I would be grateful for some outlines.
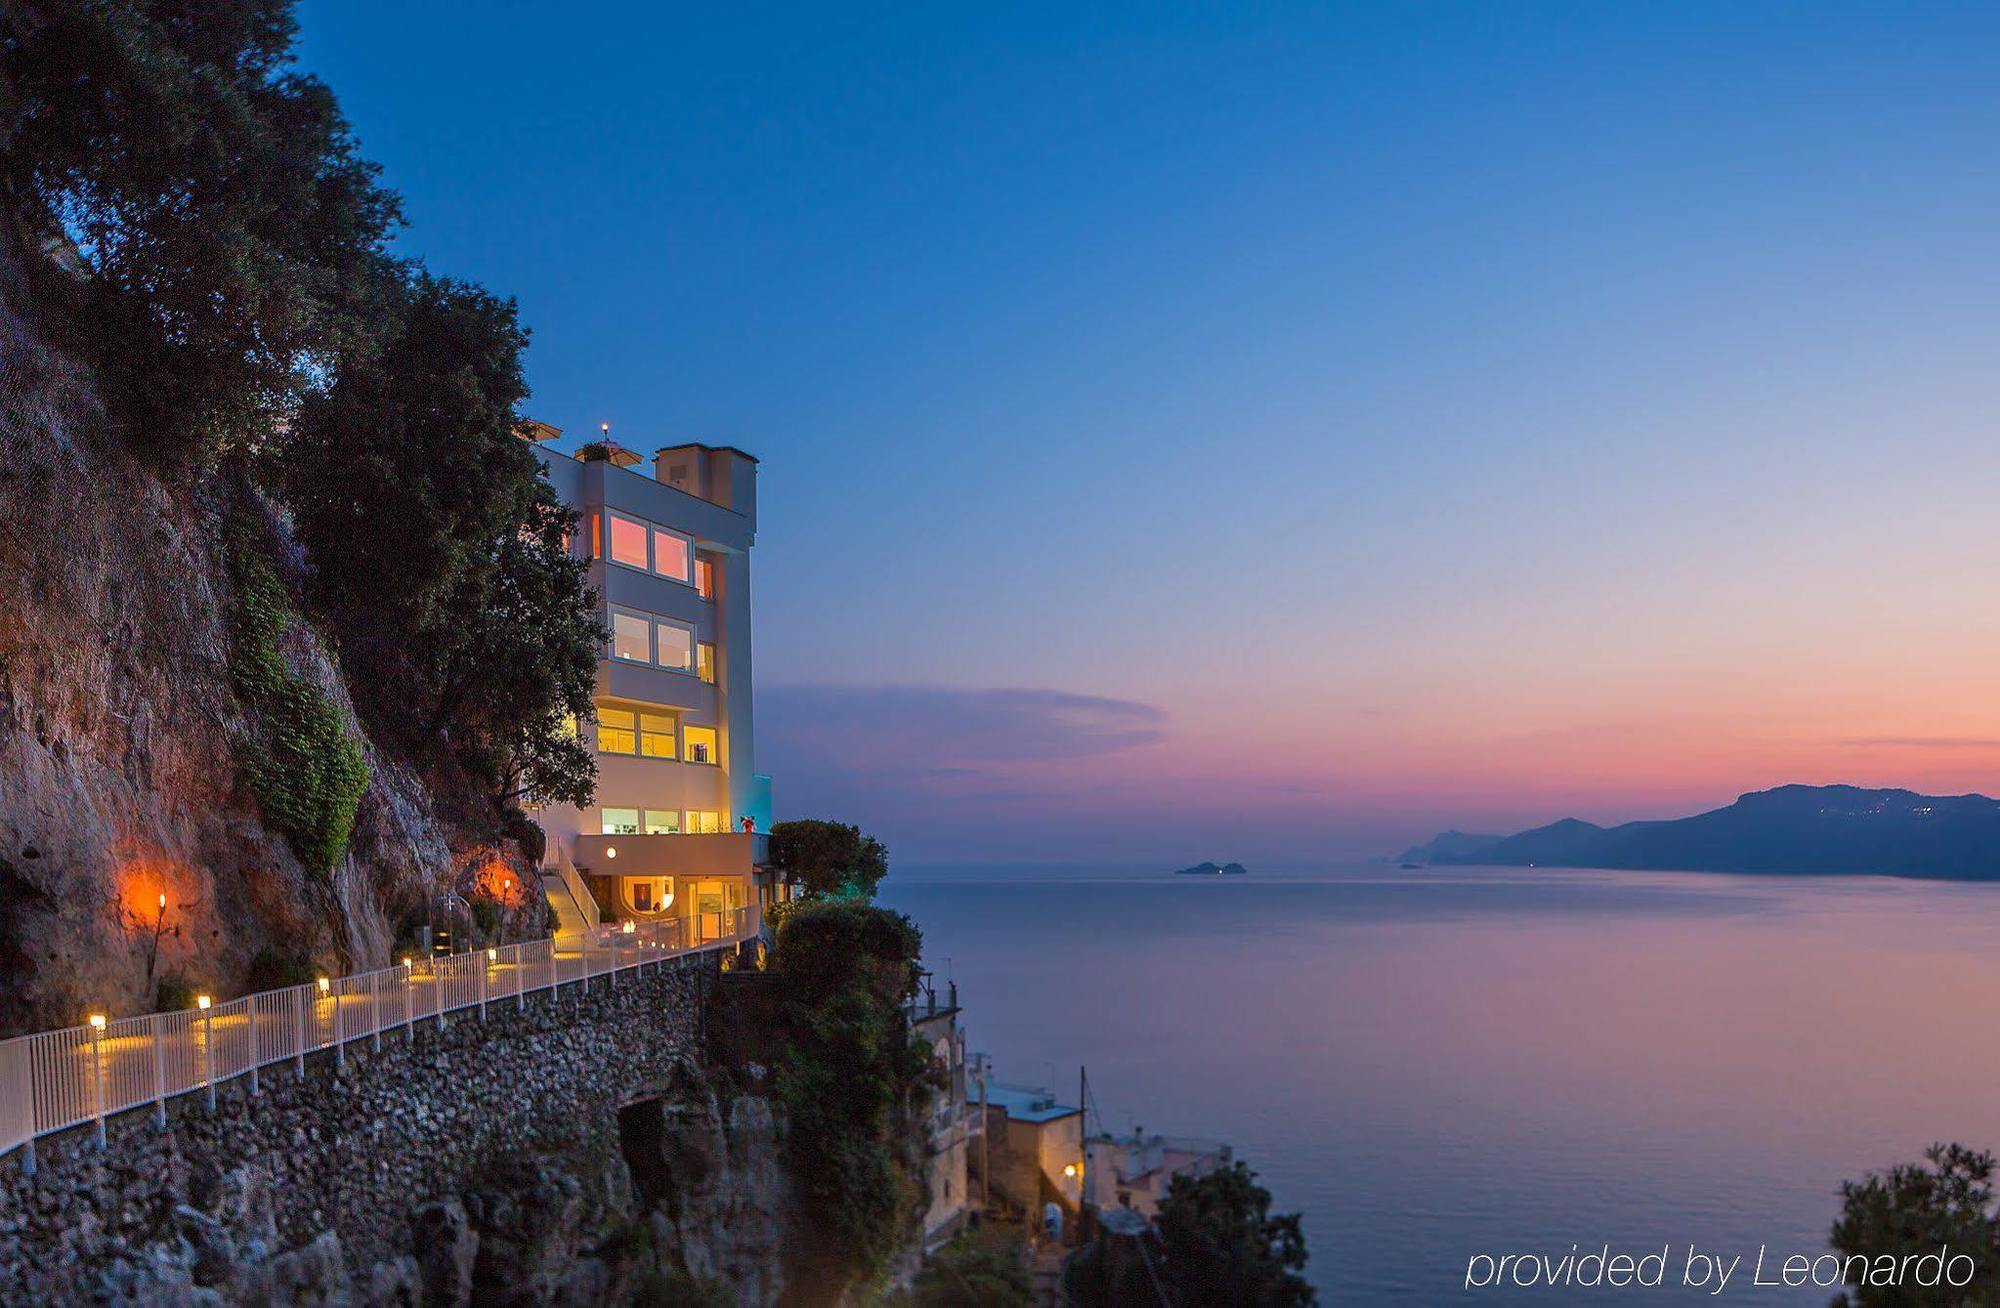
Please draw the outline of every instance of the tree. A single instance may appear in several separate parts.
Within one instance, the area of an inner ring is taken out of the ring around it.
[[[782,1040],[773,1086],[789,1121],[784,1143],[788,1171],[798,1186],[802,1212],[810,1215],[790,1245],[791,1279],[812,1302],[833,1301],[845,1286],[875,1283],[911,1234],[920,1207],[912,1148],[920,1147],[919,1092],[930,1084],[932,1066],[927,1047],[912,1038],[901,1004],[915,992],[922,936],[906,916],[862,903],[805,903],[780,925],[769,965],[778,993]]]
[[[856,826],[828,820],[809,819],[776,823],[771,830],[770,866],[796,880],[808,898],[870,898],[888,869],[886,848],[877,840],[862,833]]]
[[[1255,1174],[1241,1161],[1198,1178],[1177,1175],[1159,1209],[1157,1227],[1164,1258],[1166,1284],[1176,1305],[1194,1305],[1227,1302],[1253,1308],[1290,1308],[1317,1303],[1314,1290],[1299,1274],[1308,1257],[1298,1214],[1271,1216],[1269,1191],[1255,1183]]]
[[[381,694],[368,704],[374,721],[416,749],[441,744],[502,803],[527,794],[543,800],[588,804],[594,790],[595,766],[573,726],[591,713],[597,654],[603,638],[584,564],[569,553],[576,515],[558,502],[527,443],[515,434],[526,389],[520,359],[527,340],[512,303],[470,285],[412,270],[391,301],[378,337],[341,356],[330,388],[307,399],[283,450],[282,476],[296,531],[312,563],[310,597],[336,630],[342,654]]]
[[[384,240],[400,219],[398,198],[379,185],[326,86],[291,69],[296,23],[289,0],[20,0],[0,10],[0,193],[35,239],[66,235],[89,269],[78,343],[95,349],[112,408],[157,450],[182,453],[255,442],[317,382],[330,356],[366,330],[372,293],[385,274]]]
[[[895,1301],[904,1308],[1031,1308],[1036,1302],[1031,1274],[1018,1249],[984,1247],[960,1234],[929,1260],[915,1279],[908,1294]]]
[[[1970,1283],[1959,1287],[1914,1285],[1905,1277],[1899,1285],[1849,1284],[1839,1303],[1875,1308],[1933,1305],[1966,1308],[2000,1304],[2000,1221],[1996,1221],[1993,1185],[1995,1155],[1956,1144],[1934,1144],[1924,1152],[1927,1164],[1895,1165],[1886,1175],[1870,1174],[1861,1182],[1844,1182],[1842,1212],[1831,1231],[1831,1245],[1845,1258],[1877,1259],[1888,1254],[1898,1265],[1905,1256],[1935,1255],[1943,1248],[1970,1255],[1975,1269]]]

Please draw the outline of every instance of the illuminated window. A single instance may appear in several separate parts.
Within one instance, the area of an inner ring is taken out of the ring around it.
[[[589,515],[589,534],[590,538],[589,557],[594,560],[602,557],[602,541],[601,514],[593,509]]]
[[[642,570],[648,567],[647,539],[648,531],[646,524],[613,511],[609,516],[609,551],[611,559],[615,562]]]
[[[717,811],[705,811],[689,810],[686,814],[687,824],[685,830],[690,833],[719,833],[721,829],[721,813]]]
[[[719,763],[716,728],[690,725],[683,728],[684,752],[683,756],[686,761],[698,763]]]
[[[635,835],[640,832],[639,810],[635,808],[608,808],[601,809],[601,832],[605,835]]]
[[[648,714],[640,714],[639,719],[639,752],[648,757],[672,759],[676,757],[674,720],[671,716]]]
[[[601,707],[598,711],[598,748],[600,752],[624,754],[633,754],[637,752],[637,740],[635,732],[635,716],[634,711]]]
[[[659,666],[679,671],[690,671],[693,666],[693,634],[690,629],[676,624],[662,622],[656,624],[658,638],[656,660]]]
[[[681,820],[679,811],[647,809],[644,813],[644,823],[645,833],[649,835],[661,835],[678,834],[681,829]]]
[[[688,581],[690,545],[686,538],[656,527],[652,529],[653,551],[652,569],[659,574],[684,583]]]
[[[612,616],[612,653],[615,658],[639,662],[651,662],[650,639],[650,625],[646,619],[636,615],[614,612]]]
[[[714,563],[709,557],[697,557],[695,565],[695,585],[700,597],[706,600],[712,600],[714,596]]]
[[[716,679],[715,656],[715,647],[712,643],[700,642],[696,648],[696,671],[700,680],[713,684]]]

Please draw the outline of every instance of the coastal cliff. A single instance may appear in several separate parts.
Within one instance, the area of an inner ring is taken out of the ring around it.
[[[288,592],[302,564],[279,516],[259,495],[215,466],[166,476],[105,413],[90,369],[50,341],[21,262],[0,235],[0,349],[7,362],[0,394],[0,613],[0,899],[0,1035],[76,1023],[86,1011],[149,1011],[155,984],[171,976],[224,995],[244,989],[254,966],[349,971],[387,963],[401,917],[504,866],[518,887],[527,863],[478,804],[374,743],[356,719],[342,668],[294,607],[276,624],[275,649],[289,675],[321,697],[367,768],[345,846],[326,868],[311,867],[247,782],[250,748],[270,726],[232,674],[239,581],[230,568],[227,526],[241,523]],[[523,928],[539,927],[542,907],[517,894],[507,906]]]

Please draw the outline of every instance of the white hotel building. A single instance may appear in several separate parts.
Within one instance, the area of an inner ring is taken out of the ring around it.
[[[542,423],[525,426],[555,492],[581,515],[574,548],[587,559],[609,639],[597,666],[596,721],[579,726],[599,765],[595,806],[549,805],[536,815],[547,837],[542,880],[565,934],[615,922],[706,918],[757,902],[766,887],[762,873],[771,820],[769,779],[755,772],[752,697],[750,554],[756,529],[756,459],[735,448],[688,444],[659,449],[647,476],[637,454],[603,441],[571,457],[545,444],[560,432]]]

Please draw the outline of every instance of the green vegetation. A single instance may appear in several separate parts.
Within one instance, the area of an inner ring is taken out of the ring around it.
[[[928,1051],[912,1040],[902,1006],[915,991],[922,936],[906,916],[860,903],[802,904],[780,927],[770,962],[783,1041],[774,1086],[789,1121],[785,1142],[786,1162],[807,1216],[793,1249],[797,1283],[809,1287],[877,1284],[917,1217],[920,1187],[911,1150],[920,1134],[916,1119],[932,1074]]]
[[[38,292],[73,328],[68,345],[92,358],[106,399],[133,439],[182,472],[226,460],[287,504],[307,555],[306,599],[355,674],[356,706],[378,740],[397,742],[444,787],[479,788],[504,811],[523,797],[589,803],[595,766],[572,726],[588,714],[599,632],[583,569],[567,548],[574,517],[554,500],[517,428],[526,337],[512,302],[390,256],[385,241],[400,221],[399,201],[360,154],[329,90],[293,69],[296,26],[291,0],[243,0],[191,6],[176,0],[37,0],[0,17],[0,189],[24,249],[52,251],[34,270]],[[360,757],[321,695],[285,672],[274,641],[291,617],[286,595],[245,536],[228,541],[238,594],[236,681],[273,730],[249,771],[252,790],[310,865],[328,867],[345,845]]]
[[[245,993],[281,989],[312,983],[316,978],[316,972],[306,960],[271,946],[266,946],[252,959],[245,982]]]
[[[888,870],[886,847],[853,825],[827,820],[810,819],[781,822],[772,827],[770,843],[771,867],[793,879],[807,899],[868,900]]]
[[[1035,1304],[1032,1277],[1019,1249],[978,1244],[962,1233],[927,1261],[908,1292],[889,1301],[896,1308],[1031,1308]]]
[[[1844,1182],[1842,1211],[1832,1228],[1831,1245],[1843,1258],[1860,1257],[1873,1262],[1887,1254],[1899,1266],[1905,1258],[1937,1254],[1943,1248],[1970,1255],[1976,1269],[1970,1282],[1962,1286],[1901,1284],[1871,1286],[1850,1284],[1836,1303],[1865,1308],[1898,1308],[1936,1305],[1940,1308],[1983,1308],[2000,1304],[2000,1217],[1996,1217],[1993,1184],[1996,1162],[1993,1154],[1956,1145],[1935,1144],[1925,1151],[1926,1164],[1898,1165],[1885,1174],[1870,1174],[1861,1182]]]
[[[1145,1236],[1152,1272],[1139,1256],[1118,1265],[1105,1237],[1071,1262],[1066,1283],[1073,1302],[1088,1308],[1141,1299],[1157,1302],[1161,1289],[1176,1308],[1227,1302],[1253,1308],[1304,1308],[1317,1302],[1315,1292],[1299,1273],[1308,1260],[1299,1215],[1270,1215],[1271,1196],[1245,1164],[1240,1162],[1198,1178],[1176,1177],[1161,1205],[1153,1235]]]
[[[291,69],[296,25],[289,0],[245,0],[194,6],[172,0],[38,0],[32,5],[7,5],[0,26],[0,187],[30,233],[67,232],[93,274],[84,288],[76,345],[94,353],[108,399],[137,436],[163,454],[210,453],[260,440],[314,382],[331,356],[364,329],[387,235],[399,221],[398,199],[378,185],[326,86]]]
[[[342,356],[337,378],[324,393],[308,397],[285,447],[285,493],[312,565],[311,596],[337,632],[346,662],[381,694],[366,700],[374,725],[419,751],[441,746],[502,806],[524,797],[587,805],[595,792],[595,763],[571,725],[591,715],[597,655],[604,637],[581,562],[567,545],[577,517],[557,501],[527,443],[517,437],[517,407],[527,392],[520,362],[526,339],[511,301],[418,270],[385,293],[376,338]]]
[[[167,1013],[182,1011],[196,1007],[197,992],[194,986],[179,974],[168,974],[156,983],[154,1012]]]
[[[224,529],[232,582],[230,676],[238,695],[257,719],[245,750],[244,777],[270,823],[286,834],[300,861],[313,871],[326,873],[344,853],[358,805],[370,779],[367,765],[338,708],[325,693],[290,667],[278,645],[294,617],[288,595],[257,539],[246,510],[232,515]]]

